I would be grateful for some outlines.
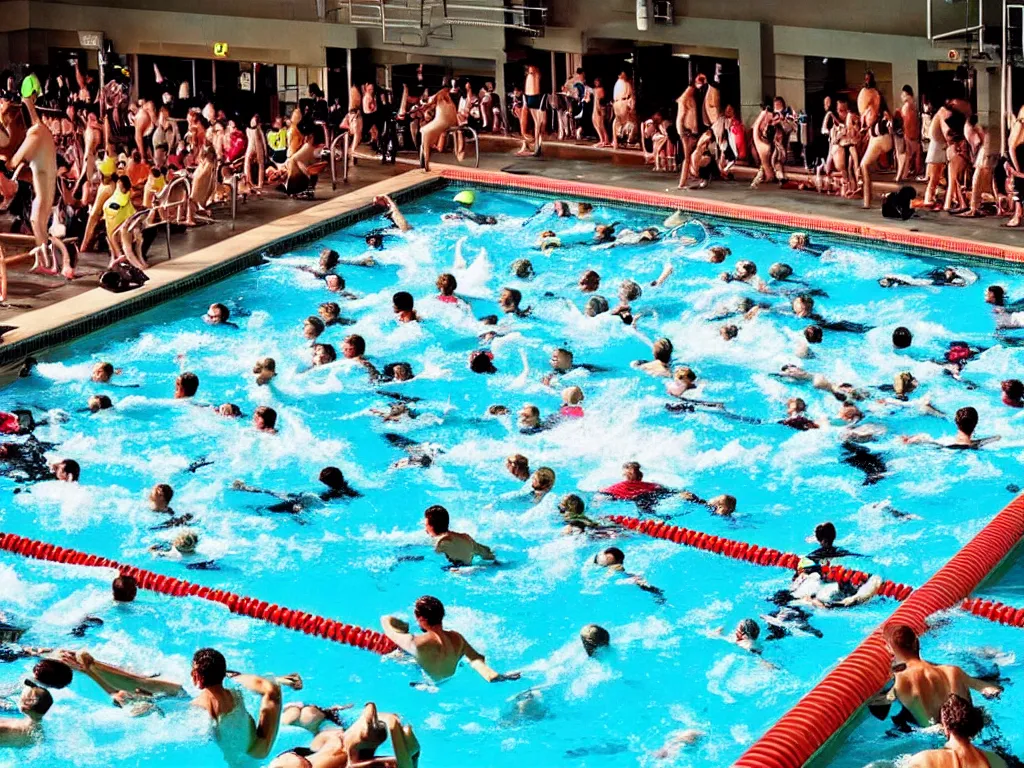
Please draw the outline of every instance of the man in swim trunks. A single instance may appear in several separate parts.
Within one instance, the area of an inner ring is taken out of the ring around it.
[[[475,650],[459,632],[444,629],[442,625],[445,613],[444,605],[436,597],[424,596],[416,601],[414,611],[415,618],[423,634],[415,636],[409,632],[409,624],[391,615],[384,615],[381,620],[384,634],[402,650],[411,655],[433,681],[440,682],[453,676],[463,658],[488,682],[499,682],[519,679],[520,673],[500,674],[486,664],[484,656]]]
[[[936,750],[926,750],[913,755],[906,764],[906,768],[1007,768],[1007,763],[1000,755],[988,750],[980,750],[970,742],[980,731],[984,723],[984,717],[980,710],[972,706],[970,700],[952,693],[942,705],[940,712],[940,721],[942,729],[948,740],[944,748]]]
[[[529,147],[528,122],[531,117],[534,123],[534,145],[533,156],[540,157],[542,153],[542,140],[546,119],[546,114],[541,108],[543,97],[541,93],[541,72],[534,64],[528,64],[525,69],[526,74],[524,91],[525,95],[525,107],[520,114],[520,127],[522,138],[522,145],[517,154],[522,155],[531,154]]]
[[[427,533],[433,539],[435,552],[443,554],[453,566],[467,566],[472,564],[475,555],[486,561],[495,562],[495,556],[490,548],[480,544],[467,534],[450,530],[450,518],[446,507],[434,505],[424,511],[424,526]]]
[[[302,687],[302,681],[298,674],[269,678],[227,671],[224,655],[212,648],[202,648],[194,654],[192,666],[192,681],[201,691],[191,704],[207,712],[214,722],[214,736],[230,765],[247,756],[260,760],[267,757],[276,738],[280,723],[282,697],[280,692],[283,685],[299,691]],[[240,686],[261,696],[258,723],[246,710],[241,691],[224,687],[223,682],[228,675]]]
[[[947,699],[954,693],[970,703],[972,689],[987,698],[995,698],[1003,691],[999,686],[967,675],[962,669],[954,665],[936,665],[921,659],[919,639],[915,631],[906,625],[895,625],[887,628],[885,636],[887,646],[893,656],[894,685],[890,691],[875,698],[871,703],[883,706],[899,700],[905,710],[895,717],[894,721],[901,730],[908,731],[915,726],[926,727],[941,720],[941,710]]]
[[[25,681],[25,685],[19,698],[18,709],[25,717],[9,718],[0,718],[0,747],[25,747],[33,745],[41,734],[41,722],[43,717],[49,710],[53,702],[52,696],[48,690],[29,681]]]
[[[678,188],[685,188],[688,180],[690,167],[690,158],[696,145],[699,129],[699,122],[696,98],[700,86],[696,77],[678,98],[677,103],[676,130],[680,138],[682,147],[681,170]],[[697,76],[707,82],[703,75]]]

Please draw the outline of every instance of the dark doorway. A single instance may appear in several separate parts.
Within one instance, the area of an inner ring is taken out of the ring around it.
[[[977,110],[976,72],[965,67],[936,62],[918,61],[918,79],[922,106],[927,101],[936,110],[947,98],[962,98],[967,100],[973,109]]]

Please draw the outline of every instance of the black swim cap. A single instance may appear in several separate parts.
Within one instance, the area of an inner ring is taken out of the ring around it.
[[[905,349],[912,345],[912,335],[909,329],[901,326],[893,330],[892,339],[893,346],[899,349]]]

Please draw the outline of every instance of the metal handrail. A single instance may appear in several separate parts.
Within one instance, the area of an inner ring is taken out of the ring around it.
[[[346,139],[343,143],[342,153],[343,157],[343,170],[342,181],[348,184],[348,177],[349,151],[347,138],[349,135],[348,129],[341,129],[331,142],[329,153],[330,153],[330,166],[332,182],[332,190],[336,191],[337,187],[336,158],[336,146],[339,140]]]
[[[471,135],[471,139],[474,145],[475,151],[475,160],[474,167],[479,169],[480,157],[480,145],[478,132],[471,126],[467,124],[457,125],[446,130],[446,135],[455,135],[455,133],[463,131],[469,131]]]

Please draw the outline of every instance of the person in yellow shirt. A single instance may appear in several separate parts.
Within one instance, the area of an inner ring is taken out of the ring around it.
[[[288,139],[286,130],[283,126],[282,119],[279,117],[273,121],[272,128],[267,133],[267,142],[270,152],[270,159],[275,163],[279,164],[284,163],[287,158]]]
[[[118,177],[113,193],[104,205],[103,212],[111,258],[111,267],[119,260],[126,260],[138,269],[144,271],[147,266],[141,254],[141,230],[139,226],[130,228],[123,225],[137,212],[131,200],[131,181],[128,176],[124,175]]]

